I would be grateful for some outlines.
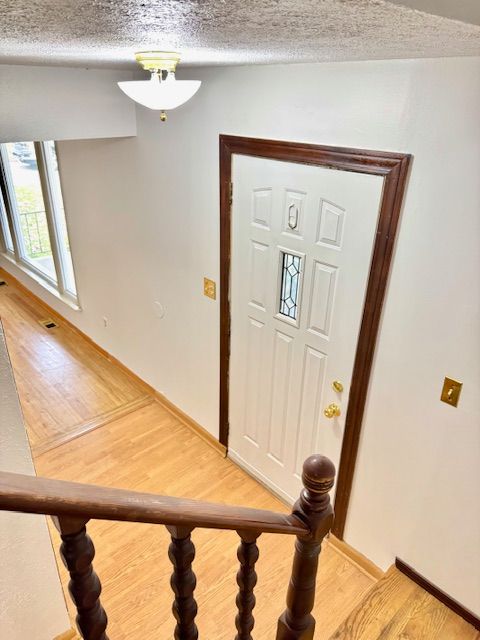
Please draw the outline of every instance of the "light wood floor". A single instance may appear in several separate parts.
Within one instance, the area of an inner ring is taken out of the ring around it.
[[[342,624],[330,640],[427,640],[431,639],[446,640],[479,640],[480,634],[474,628],[452,612],[435,598],[413,582],[393,566],[382,579],[376,584]]]
[[[144,391],[122,370],[95,352],[89,343],[64,326],[48,333],[36,323],[43,310],[21,292],[1,287],[0,292],[0,310],[31,442],[47,446],[36,447],[35,464],[39,475],[84,482],[282,511],[287,509],[271,493],[205,442],[152,399],[128,414],[117,416],[108,412],[143,398]],[[170,611],[172,596],[169,581],[171,566],[167,556],[168,534],[162,526],[94,521],[88,525],[97,550],[95,568],[103,583],[102,600],[109,616],[109,637],[113,640],[149,640],[173,638],[174,621]],[[201,637],[207,640],[231,640],[235,635],[234,628],[238,539],[234,533],[197,530],[192,534],[198,552],[193,566],[199,580],[195,595],[199,605],[198,624]],[[331,544],[326,543],[322,552],[314,614],[317,620],[316,640],[328,640],[348,616],[375,587],[377,580],[351,561]],[[293,550],[293,539],[287,536],[263,535],[259,541],[259,553],[255,640],[272,640],[275,636],[276,619],[283,609]],[[357,640],[401,640],[479,640],[470,627],[446,608],[444,614],[449,635],[426,635],[411,622],[407,635],[359,635]],[[98,428],[68,442],[58,440],[99,415],[104,416]],[[67,575],[59,561],[60,576],[66,590]],[[53,544],[58,549],[58,534],[52,529]],[[357,638],[357,635],[336,635],[338,639]],[[57,445],[54,449],[48,447],[49,441]]]
[[[38,322],[46,317],[47,312],[19,289],[9,280],[9,285],[0,287],[0,317],[2,321],[30,441],[33,451],[38,453],[53,447],[74,436],[137,408],[151,401],[141,386],[132,378],[95,350],[93,346],[69,328],[61,325],[53,329],[47,329]]]
[[[264,488],[155,404],[144,408],[37,458],[37,472],[42,475],[167,494],[286,511],[285,507]],[[90,531],[97,548],[96,568],[104,585],[104,604],[110,619],[110,637],[114,640],[141,640],[172,637],[173,621],[170,611],[172,598],[169,582],[171,567],[167,557],[168,535],[162,526],[92,522]],[[234,628],[237,562],[236,557],[237,537],[235,533],[198,530],[192,535],[198,551],[194,566],[198,581],[196,595],[199,605],[198,624],[201,637],[212,640],[231,639],[236,635]],[[323,555],[316,611],[319,626],[318,639],[326,640],[375,581],[357,568],[329,545]],[[294,540],[287,536],[264,535],[259,540],[260,558],[257,567],[258,574],[256,639],[274,639],[275,622],[282,610],[289,577]]]

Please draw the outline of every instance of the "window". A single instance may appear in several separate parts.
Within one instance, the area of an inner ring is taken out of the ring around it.
[[[9,226],[4,203],[2,194],[0,191],[0,231],[5,251],[13,254],[14,250],[12,238]]]
[[[54,140],[43,142],[21,142],[0,144],[0,179],[2,195],[0,201],[0,231],[4,252],[22,266],[58,290],[62,294],[73,301],[77,302],[77,293],[69,242],[55,144]]]
[[[282,256],[281,287],[280,296],[279,313],[294,320],[297,320],[298,298],[300,279],[300,271],[301,257],[294,255],[283,251]]]

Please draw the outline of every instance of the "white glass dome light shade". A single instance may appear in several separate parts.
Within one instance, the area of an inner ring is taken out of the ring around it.
[[[159,74],[153,72],[151,79],[146,81],[127,81],[117,82],[120,89],[129,97],[138,103],[150,109],[163,111],[173,109],[183,104],[191,98],[198,90],[202,81],[179,81],[175,79],[175,73],[169,72],[165,80],[161,80]]]

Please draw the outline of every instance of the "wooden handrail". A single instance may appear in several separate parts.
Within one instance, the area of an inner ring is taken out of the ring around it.
[[[304,462],[302,475],[303,489],[290,514],[219,504],[9,473],[0,472],[0,510],[50,515],[61,536],[60,553],[70,576],[69,591],[77,610],[77,627],[84,640],[108,640],[107,631],[108,619],[100,599],[102,586],[92,564],[95,553],[94,545],[86,530],[86,525],[90,519],[139,522],[165,525],[172,537],[167,555],[174,566],[170,584],[174,594],[172,611],[176,621],[174,640],[198,640],[198,631],[195,621],[197,605],[194,595],[196,580],[192,565],[196,550],[190,535],[195,528],[236,529],[241,541],[238,551],[240,566],[237,574],[238,594],[236,600],[238,612],[235,620],[237,631],[236,640],[252,640],[255,600],[254,589],[257,578],[255,567],[259,552],[256,542],[261,533],[281,533],[297,535],[285,609],[278,621],[276,640],[313,640],[315,620],[311,613],[314,603],[317,567],[322,541],[332,526],[333,514],[329,493],[334,484],[335,468],[329,459],[320,455],[312,455]]]
[[[309,526],[295,515],[186,499],[64,481],[4,472],[0,472],[0,510],[69,517],[87,520],[94,519],[139,522],[197,528],[207,528],[249,531],[260,533],[281,533],[307,537],[310,532]]]

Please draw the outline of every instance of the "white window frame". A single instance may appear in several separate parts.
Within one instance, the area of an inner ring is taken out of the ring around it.
[[[47,284],[49,288],[56,290],[61,297],[78,306],[78,294],[68,290],[65,285],[65,277],[66,267],[61,242],[62,242],[58,211],[60,204],[55,194],[53,171],[50,154],[46,146],[48,142],[35,140],[34,145],[44,204],[48,231],[57,281],[36,267],[31,261],[26,259],[23,249],[23,244],[14,187],[11,175],[7,148],[5,143],[0,143],[0,184],[6,217],[8,223],[14,251],[8,250],[3,224],[0,224],[0,237],[2,245],[3,254],[10,259],[15,261],[20,267],[34,275],[36,280]]]

